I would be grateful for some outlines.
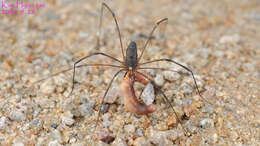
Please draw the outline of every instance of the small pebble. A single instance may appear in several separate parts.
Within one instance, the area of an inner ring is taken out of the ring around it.
[[[52,141],[50,141],[48,145],[49,146],[61,146],[61,144],[56,140]]]
[[[13,146],[23,146],[25,145],[21,142],[17,142],[12,145]]]
[[[153,103],[155,98],[154,88],[152,84],[149,83],[149,85],[148,83],[142,93],[141,98],[146,105],[149,105]]]
[[[86,146],[88,144],[84,141],[80,141],[78,142],[74,143],[70,146]]]
[[[214,110],[213,106],[209,104],[205,104],[202,108],[202,112],[207,113],[208,113],[212,114],[214,111]]]
[[[164,80],[162,75],[161,74],[157,74],[155,78],[154,79],[156,85],[161,86],[164,84]]]
[[[207,59],[212,52],[211,52],[209,48],[202,48],[198,51],[200,51],[199,55],[203,57],[201,58]]]
[[[165,122],[159,122],[155,127],[159,130],[164,131],[168,129],[168,127]]]
[[[72,137],[69,141],[69,143],[74,143],[78,140],[74,137]]]
[[[31,122],[31,127],[40,127],[41,126],[43,122],[42,123],[42,119],[37,118],[35,119]]]
[[[78,37],[81,39],[87,39],[89,35],[89,33],[81,31],[78,33]]]
[[[196,121],[192,120],[188,120],[185,124],[185,126],[184,124],[185,128],[189,131],[187,132],[196,133],[197,130],[198,132],[198,128],[196,126]]]
[[[56,143],[62,142],[62,136],[60,131],[55,129],[56,130],[51,131],[50,138],[52,139],[56,139],[54,140],[58,142]],[[54,142],[54,141],[53,140],[53,142]]]
[[[127,133],[134,133],[135,131],[135,126],[131,124],[127,125],[126,126],[125,124],[124,129]]]
[[[64,79],[67,77],[62,76],[58,76],[54,78],[53,77],[54,83],[54,87],[57,86],[61,86],[67,83],[67,80]],[[50,84],[51,84],[50,80],[49,83]],[[46,82],[47,82],[47,81],[46,80]]]
[[[136,135],[140,137],[143,136],[143,130],[140,128],[139,127],[136,131]]]
[[[63,123],[67,125],[68,126],[70,126],[74,124],[75,120],[72,118],[68,117],[64,117],[63,119]]]
[[[85,103],[80,105],[79,108],[79,109],[81,116],[92,115],[93,112],[94,102],[88,102],[90,103]]]
[[[55,129],[59,126],[55,123],[53,123],[52,125],[51,123],[51,127]]]
[[[248,72],[253,72],[255,69],[255,65],[251,63],[244,63],[241,68],[242,68],[243,71]]]
[[[178,125],[177,124],[177,120],[175,116],[170,116],[166,122],[166,124],[170,127]]]
[[[193,92],[193,88],[189,85],[187,83],[183,83],[181,86],[181,88],[184,93],[185,94],[189,95],[190,94]]]
[[[214,133],[212,137],[213,142],[216,143],[218,140],[218,134],[216,133]]]
[[[7,118],[3,116],[3,117],[0,118],[0,129],[6,129],[8,125],[8,119]]]
[[[75,120],[73,118],[73,114],[69,111],[65,113],[64,114],[62,117],[62,121],[65,125],[70,126],[74,124]]]
[[[220,38],[219,42],[223,44],[226,43],[236,43],[240,41],[240,36],[238,34],[235,34],[231,35],[225,35]]]
[[[114,146],[128,146],[126,142],[120,138],[116,138],[114,142],[111,144]]]
[[[177,137],[178,137],[176,132],[170,131],[160,131],[154,130],[152,129],[149,134],[149,136],[148,134],[149,139],[153,144],[162,146],[167,145],[173,145],[173,144],[168,138],[169,136],[171,140],[173,140],[177,139]]]
[[[148,140],[143,137],[139,137],[136,139],[135,140],[133,144],[135,146],[152,146],[152,144],[151,144],[147,141]]]
[[[10,119],[16,121],[22,121],[26,119],[26,114],[23,112],[17,109],[15,110],[13,110],[10,114]]]
[[[45,94],[49,94],[53,93],[55,89],[55,86],[51,81],[47,80],[41,84],[40,87],[40,91]]]
[[[200,127],[204,129],[211,128],[215,127],[214,126],[214,121],[212,119],[208,118],[205,118],[201,120],[200,123]]]
[[[166,80],[168,80],[172,82],[177,80],[180,79],[181,75],[179,73],[170,71],[165,71],[164,70],[163,75]]]
[[[236,141],[237,140],[239,136],[237,132],[235,131],[231,131],[230,134],[230,138],[234,141]]]
[[[111,115],[110,113],[105,113],[103,116],[103,120],[102,125],[105,127],[110,127],[108,126],[112,125],[112,123],[110,119]]]
[[[55,102],[51,99],[50,99],[47,97],[42,98],[38,97],[40,98],[36,98],[37,102],[39,103],[40,107],[45,109],[50,108],[54,108],[55,106]]]
[[[214,98],[216,97],[216,88],[212,87],[208,87],[208,89],[203,93],[203,97],[207,99]]]

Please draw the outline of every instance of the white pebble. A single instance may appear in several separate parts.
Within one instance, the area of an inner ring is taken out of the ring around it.
[[[146,85],[145,89],[144,89],[142,94],[141,97],[141,98],[146,105],[149,105],[153,103],[155,97],[153,85],[149,83],[149,84]]]
[[[137,137],[139,138],[135,139],[134,144],[136,146],[144,146],[148,145],[148,146],[151,144],[143,137]]]
[[[58,144],[60,143],[56,140],[52,141],[50,141],[48,145],[49,146],[61,146],[61,144]]]
[[[129,133],[134,133],[135,132],[135,128],[134,125],[130,124],[129,125],[125,125],[124,128],[125,131]]]
[[[120,138],[117,137],[113,143],[111,144],[114,146],[127,146],[126,142]]]
[[[50,139],[54,139],[56,140],[51,142],[57,143],[58,143],[62,142],[62,138],[61,133],[59,130],[56,129],[51,132]],[[55,141],[56,141],[57,142],[55,142]],[[49,142],[49,144],[50,144],[50,143]]]
[[[173,82],[171,81],[175,81],[179,79],[180,79],[181,75],[179,73],[170,71],[164,71],[163,74],[165,79],[170,81]]]
[[[189,85],[187,83],[183,83],[181,86],[181,88],[185,95],[186,94],[191,94],[193,90],[193,88]]]
[[[67,80],[65,80],[66,76],[64,75],[62,76],[58,76],[54,78],[53,78],[55,86],[62,86],[62,85],[67,83]]]
[[[64,113],[64,115],[62,117],[62,122],[66,125],[70,126],[74,124],[75,120],[73,118],[73,114],[72,113],[68,111],[69,112]]]
[[[93,112],[93,108],[95,103],[93,102],[88,102],[90,103],[86,103],[79,106],[79,111],[81,115],[82,116],[91,115]]]
[[[7,121],[8,123],[8,119],[5,117],[1,117],[0,120],[0,129],[6,129],[8,124]]]
[[[63,119],[63,123],[66,125],[70,126],[74,124],[75,120],[71,118],[67,117],[64,117]]]
[[[143,130],[140,128],[139,127],[136,131],[136,135],[140,137],[144,136],[143,135]]]
[[[214,121],[213,120],[209,118],[204,118],[206,119],[202,119],[200,122],[200,127],[204,129],[209,128],[215,127],[214,126]]]
[[[157,74],[155,78],[154,79],[156,85],[161,86],[164,84],[164,80],[162,75],[161,74]]]
[[[46,94],[50,94],[54,92],[55,88],[54,84],[51,82],[51,81],[47,80],[40,85],[40,90],[41,92]]]
[[[104,127],[109,127],[112,123],[110,119],[111,115],[110,113],[105,113],[103,116],[103,123]]]
[[[25,145],[21,142],[16,142],[15,144],[14,142],[12,146],[23,146]]]
[[[74,137],[72,137],[69,141],[69,143],[74,143],[78,140]]]
[[[22,121],[26,119],[26,117],[25,113],[19,110],[15,109],[15,110],[11,112],[10,117],[11,120],[18,121]]]
[[[177,136],[178,135],[174,134],[169,135],[171,134],[170,133],[165,131],[160,131],[154,130],[152,129],[149,134],[148,136],[152,143],[154,143],[156,145],[173,145],[173,144],[167,137],[171,136],[173,135],[174,137],[171,137],[171,139],[177,139]],[[174,136],[174,135],[176,135],[176,136]]]
[[[239,42],[240,38],[241,37],[237,34],[232,34],[234,35],[225,35],[220,38],[219,42],[223,44],[226,43],[235,43]]]

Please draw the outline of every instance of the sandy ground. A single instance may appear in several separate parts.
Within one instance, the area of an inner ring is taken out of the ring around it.
[[[107,104],[103,107],[98,129],[94,129],[100,103],[103,95],[111,79],[118,68],[102,67],[89,67],[77,69],[76,79],[77,83],[71,96],[67,96],[71,90],[72,71],[48,79],[36,84],[34,82],[64,69],[70,68],[76,60],[86,55],[96,52],[104,52],[121,60],[122,56],[114,22],[110,14],[105,10],[102,29],[102,41],[100,49],[96,49],[96,35],[99,18],[101,1],[68,0],[60,1],[48,0],[42,2],[44,7],[35,9],[35,14],[0,14],[0,21],[0,132],[0,145],[13,145],[17,146],[30,145],[78,145],[105,145],[100,139],[111,141],[110,145],[148,145],[260,145],[260,4],[260,0],[221,0],[217,1],[201,0],[155,0],[147,1],[110,0],[106,2],[115,13],[119,23],[122,36],[124,50],[131,40],[136,40],[140,51],[149,33],[154,25],[160,18],[169,18],[165,36],[162,32],[166,25],[161,25],[154,35],[152,42],[148,47],[141,62],[162,58],[169,58],[184,64],[193,70],[203,96],[212,104],[203,101],[196,92],[192,78],[186,73],[179,73],[148,70],[149,74],[154,77],[173,105],[180,119],[186,113],[186,117],[181,120],[183,127],[191,133],[191,137],[185,136],[181,124],[176,124],[176,119],[171,108],[163,99],[161,95],[157,94],[154,102],[157,107],[157,111],[148,115],[136,115],[129,112],[125,109],[119,89],[123,74],[119,75],[114,82],[106,100]],[[108,58],[95,56],[82,63],[101,63],[118,64]],[[150,64],[154,67],[165,67],[185,72],[176,66],[165,62]],[[136,83],[137,96],[145,86]]]

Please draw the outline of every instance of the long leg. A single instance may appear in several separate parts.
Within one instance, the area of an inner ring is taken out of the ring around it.
[[[122,42],[121,35],[117,19],[116,18],[115,14],[107,4],[103,2],[101,8],[101,13],[100,18],[98,35],[99,35],[100,35],[101,31],[102,24],[103,10],[104,7],[108,9],[110,13],[111,13],[116,25],[116,29],[117,29],[120,42],[122,55],[123,56],[123,60],[125,60],[125,58],[123,46]],[[97,44],[99,48],[99,43],[100,39],[99,41],[99,36],[98,37],[97,39],[98,43],[97,41],[98,44]]]
[[[153,69],[167,71],[175,72],[179,73],[179,72],[175,70],[171,70],[166,68],[162,68],[150,67],[142,67],[144,68],[140,67],[142,68],[137,68],[141,70],[149,69]]]
[[[100,37],[102,33],[101,31],[102,25],[103,10],[103,5],[101,5],[100,12],[99,22],[97,36],[97,43],[96,48],[99,49],[100,47]]]
[[[167,97],[162,90],[158,87],[157,86],[154,82],[154,81],[149,78],[149,77],[142,73],[137,71],[137,73],[138,73],[150,81],[154,86],[158,91],[159,89],[159,92],[163,95],[164,99],[168,102],[173,111],[178,122],[179,123],[181,124],[182,129],[183,129],[186,136],[190,136],[190,133],[188,132],[187,131],[182,124],[179,118],[178,117],[178,116],[172,105]]]
[[[204,98],[203,97],[200,92],[198,88],[198,86],[196,80],[192,71],[193,70],[191,70],[185,66],[173,60],[169,59],[157,59],[159,60],[155,60],[143,63],[140,63],[139,66],[146,64],[152,63],[155,62],[165,61],[168,62],[173,63],[180,66],[186,70],[191,74],[195,84],[196,89],[199,95],[202,99],[208,103],[212,104],[210,105],[215,105]]]
[[[58,75],[62,73],[69,72],[67,71],[73,70],[73,67],[66,69],[55,73],[49,76],[36,81],[36,82],[31,83],[33,84],[33,85],[43,81],[50,78]],[[79,65],[75,67],[78,68],[89,66],[106,66],[118,68],[124,68],[121,66],[107,64],[82,64],[84,65]]]
[[[73,70],[72,86],[72,89],[69,95],[68,95],[69,97],[72,93],[74,89],[75,74],[76,69],[76,65],[82,61],[92,56],[98,55],[102,55],[110,58],[111,59],[116,61],[122,63],[121,61],[115,58],[104,53],[93,53],[93,54],[86,56],[80,59],[74,63]]]
[[[99,107],[98,111],[98,115],[95,127],[96,129],[100,116],[100,112],[102,104],[103,106],[104,100],[113,82],[115,78],[120,72],[124,71],[124,69],[123,69],[119,70],[119,71],[115,73],[108,86],[106,90],[102,99],[101,105]]]
[[[149,35],[149,36],[144,46],[138,59],[138,63],[140,61],[144,52],[144,51],[146,48],[151,39],[153,34],[156,29],[162,22],[167,21],[168,21],[168,18],[164,18],[164,19],[159,20],[153,28],[150,34]]]
[[[166,30],[167,24],[168,26],[168,21],[167,21],[164,23],[166,24],[160,27],[159,28],[159,32],[160,30],[159,35],[161,40],[162,39],[160,42],[162,47],[163,45],[164,47],[168,44],[166,44],[167,42],[167,38],[165,36]]]

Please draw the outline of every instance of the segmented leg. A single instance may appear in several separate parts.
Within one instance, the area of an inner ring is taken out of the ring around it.
[[[58,75],[62,73],[69,72],[67,71],[73,70],[73,67],[66,69],[55,73],[49,76],[36,81],[37,82],[32,83],[32,85],[36,84],[45,80],[53,77]],[[115,65],[105,64],[82,64],[84,65],[79,65],[75,67],[78,68],[89,66],[106,66],[118,68],[123,68],[123,67]]]
[[[161,68],[151,67],[146,67],[142,68],[143,67],[139,68],[138,69],[138,70],[141,69],[139,70],[152,69],[158,70],[167,71],[175,72],[180,73],[178,71],[165,68]]]
[[[153,28],[149,35],[149,36],[141,52],[141,54],[138,59],[138,61],[139,63],[141,59],[145,49],[146,49],[147,46],[151,39],[153,34],[156,29],[162,22],[167,21],[168,21],[168,18],[164,18],[164,19],[159,20]]]
[[[100,37],[102,24],[103,10],[104,8],[108,8],[107,9],[111,14],[115,22],[117,31],[118,33],[119,40],[120,42],[121,50],[123,58],[124,61],[125,59],[125,58],[123,46],[122,42],[121,35],[117,19],[116,18],[115,14],[107,4],[103,2],[101,7],[101,11],[99,23],[99,27],[97,41],[97,48],[101,47],[100,46]]]
[[[214,104],[205,99],[201,94],[198,88],[198,86],[196,80],[192,71],[193,70],[191,70],[185,66],[173,60],[169,59],[160,59],[156,60],[150,61],[143,63],[139,64],[139,66],[146,64],[153,63],[153,62],[157,62],[164,61],[176,64],[176,65],[180,66],[186,70],[191,74],[195,84],[196,89],[200,97],[206,102],[212,104],[210,105],[214,105]]]
[[[76,66],[77,64],[86,59],[92,56],[100,55],[105,56],[109,58],[122,64],[123,63],[119,60],[115,58],[104,53],[93,53],[93,54],[86,56],[80,59],[74,63],[73,70],[72,86],[72,89],[69,95],[68,94],[68,98],[72,93],[74,89],[75,76]]]
[[[98,115],[95,127],[96,128],[100,117],[100,113],[101,107],[104,103],[104,100],[113,82],[115,78],[120,72],[124,71],[124,69],[123,69],[119,70],[119,71],[115,73],[108,86],[105,92],[101,102],[101,105],[99,106]]]

